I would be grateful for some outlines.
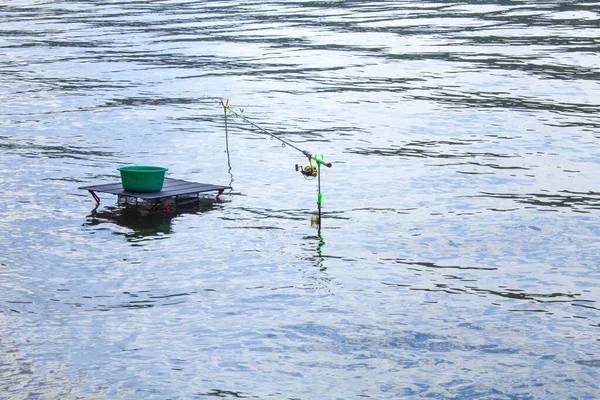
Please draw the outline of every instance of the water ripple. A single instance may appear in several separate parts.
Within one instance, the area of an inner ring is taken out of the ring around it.
[[[592,2],[498,3],[347,1],[14,1],[0,5],[0,152],[0,288],[1,378],[5,395],[11,398],[111,399],[220,398],[469,398],[598,398],[599,222],[600,195],[597,186],[600,91],[598,7]],[[235,186],[219,203],[210,198],[167,214],[148,211],[148,204],[127,204],[105,195],[99,207],[81,186],[118,180],[117,166],[133,164],[166,165],[172,177]],[[320,194],[316,180],[306,181],[293,167],[307,163],[305,155],[268,139],[239,118],[225,118],[219,99],[230,99],[231,107],[295,146],[327,157],[334,167],[322,170]],[[319,198],[323,207],[321,235],[313,226]]]

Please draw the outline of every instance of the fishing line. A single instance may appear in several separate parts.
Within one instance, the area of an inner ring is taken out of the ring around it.
[[[233,185],[233,177],[231,164],[230,157],[229,145],[228,134],[227,111],[227,110],[229,103],[229,99],[227,99],[225,103],[221,100],[221,103],[223,107],[225,116],[225,133],[226,145],[226,149],[228,168],[228,172],[230,176],[230,185],[228,186],[232,187]]]

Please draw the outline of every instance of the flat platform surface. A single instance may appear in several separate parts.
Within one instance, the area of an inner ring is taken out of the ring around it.
[[[157,192],[131,192],[123,189],[121,182],[88,186],[78,188],[95,192],[108,193],[117,195],[128,196],[144,199],[159,199],[176,196],[193,194],[212,191],[219,191],[232,188],[228,186],[191,182],[177,179],[165,178],[162,190]]]

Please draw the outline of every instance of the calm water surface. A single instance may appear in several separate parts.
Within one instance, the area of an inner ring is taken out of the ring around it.
[[[0,7],[0,399],[177,399],[244,398],[267,399],[600,399],[600,67],[600,6],[599,2],[385,1],[26,1],[10,0]],[[167,165],[169,177],[233,186],[218,204],[210,195],[198,205],[166,216],[119,206],[114,195],[102,195],[100,208],[81,186],[118,181],[118,167],[125,164]],[[321,172],[324,217],[321,237],[309,221],[316,211],[317,185],[295,172],[294,164],[307,164],[301,153],[265,136],[238,117],[228,115],[228,151],[220,98],[229,98],[232,109],[302,149],[322,155],[335,165]]]

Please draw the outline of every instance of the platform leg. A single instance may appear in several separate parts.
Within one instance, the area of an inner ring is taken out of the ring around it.
[[[94,191],[90,190],[89,191],[89,192],[93,197],[96,202],[96,206],[97,208],[100,204],[100,199],[96,194]]]
[[[170,211],[170,210],[166,204],[160,199],[157,199],[153,206],[149,209],[149,212],[152,212],[155,207],[160,203],[165,211],[164,217],[166,217]]]
[[[160,202],[163,207],[165,211],[165,213],[163,217],[164,218],[168,215],[170,211],[167,205],[161,200],[160,201]]]

